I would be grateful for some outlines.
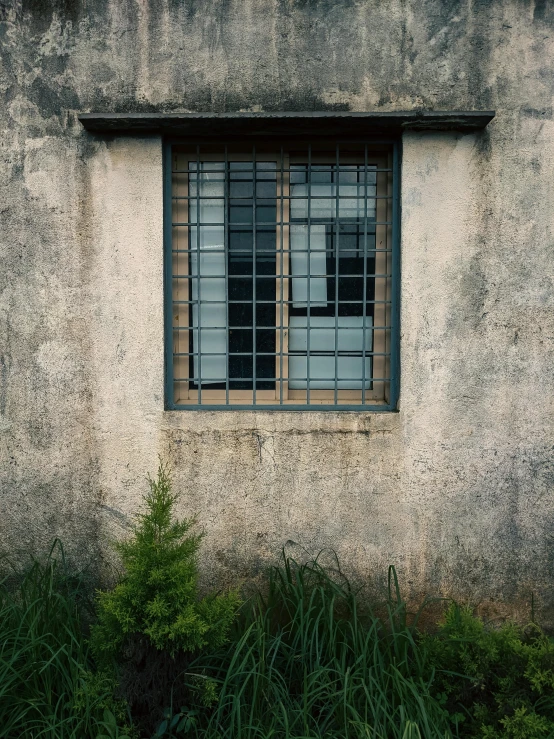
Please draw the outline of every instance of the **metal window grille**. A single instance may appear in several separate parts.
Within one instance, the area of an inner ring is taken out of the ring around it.
[[[174,409],[233,408],[384,410],[394,409],[397,395],[398,339],[398,152],[396,142],[293,143],[277,147],[262,143],[247,146],[198,144],[194,147],[168,143],[166,153],[166,296],[167,406]]]

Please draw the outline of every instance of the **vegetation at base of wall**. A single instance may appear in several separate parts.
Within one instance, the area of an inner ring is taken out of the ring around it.
[[[200,710],[193,735],[198,737],[255,739],[259,737],[353,739],[406,739],[410,737],[444,737],[450,735],[451,717],[432,693],[434,679],[427,667],[426,653],[420,646],[415,626],[408,626],[406,608],[399,595],[395,574],[391,567],[389,595],[383,619],[363,610],[345,576],[333,577],[317,562],[299,564],[285,556],[281,566],[270,569],[268,597],[259,596],[246,610],[228,647],[217,654],[204,655],[191,664],[189,674],[215,682],[216,699],[212,708]]]
[[[124,576],[112,590],[99,593],[97,603],[97,623],[93,625],[91,635],[92,648],[99,664],[112,667],[120,683],[121,693],[128,703],[142,731],[154,729],[160,702],[172,690],[182,701],[188,696],[179,675],[185,671],[193,655],[202,649],[210,651],[222,646],[235,619],[240,601],[237,592],[221,594],[212,593],[201,599],[198,594],[198,550],[202,535],[190,532],[195,524],[194,519],[176,520],[174,509],[177,497],[172,491],[167,467],[160,463],[156,479],[149,478],[149,492],[143,499],[145,512],[139,513],[132,537],[115,545],[124,565]]]
[[[61,545],[57,541],[44,563],[34,562],[23,576],[11,574],[0,583],[0,736],[7,739],[269,739],[534,739],[554,736],[554,641],[536,625],[487,625],[467,608],[445,602],[444,617],[429,630],[419,629],[421,612],[409,618],[393,568],[389,572],[389,597],[374,610],[353,589],[337,564],[327,569],[317,559],[304,565],[284,556],[280,565],[270,569],[266,589],[240,607],[236,592],[198,597],[198,535],[192,532],[193,520],[178,521],[174,514],[175,499],[166,467],[160,466],[131,539],[118,546],[126,571],[114,589],[99,594],[94,608],[86,578],[69,570]]]
[[[542,737],[554,737],[554,641],[543,633],[537,625],[532,623],[523,629],[510,621],[497,628],[488,627],[467,608],[451,603],[437,633],[420,637],[420,645],[427,651],[429,664],[435,671],[435,689],[448,711],[461,713],[465,720],[464,736],[481,737],[485,739],[538,739]]]
[[[33,562],[24,574],[12,568],[0,584],[0,735],[5,739],[79,739],[96,736],[100,718],[105,709],[116,714],[121,727],[126,723],[125,705],[114,697],[116,687],[111,677],[96,669],[90,654],[86,637],[87,598],[90,588],[82,574],[73,574],[67,566],[62,545],[56,540],[44,563]]]

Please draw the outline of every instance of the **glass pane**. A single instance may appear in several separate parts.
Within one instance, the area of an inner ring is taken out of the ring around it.
[[[338,340],[338,350],[346,352],[362,352],[364,347],[366,352],[370,352],[372,348],[372,330],[373,322],[371,317],[365,316],[365,335],[364,331],[364,318],[360,316],[337,316],[336,321],[337,328],[335,332],[335,317],[329,316],[311,316],[309,329],[307,316],[290,316],[289,348],[291,352],[307,351],[308,332],[310,339],[310,352],[335,352],[335,335]]]
[[[308,229],[308,225],[291,225],[290,230],[291,263],[293,307],[298,308],[307,306],[308,298],[311,307],[327,306],[326,252],[326,231],[324,225],[313,225]],[[294,277],[294,275],[304,275],[301,277]]]
[[[371,357],[351,356],[343,356],[339,355],[337,361],[338,372],[336,385],[338,390],[353,389],[362,389],[363,366],[365,361],[365,377],[371,379]],[[309,385],[310,389],[322,389],[333,390],[335,386],[335,355],[310,355],[310,378]],[[289,356],[289,388],[294,389],[306,389],[308,384],[307,375],[307,369],[308,359],[306,355]],[[369,388],[372,380],[366,379],[365,388]]]

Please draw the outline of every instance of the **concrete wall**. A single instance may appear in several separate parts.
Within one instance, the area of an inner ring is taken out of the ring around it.
[[[547,0],[109,0],[14,0],[0,5],[1,89],[0,124],[0,369],[1,549],[41,551],[56,534],[81,561],[105,557],[107,537],[124,535],[145,489],[144,474],[155,470],[159,453],[172,463],[183,514],[197,513],[206,530],[204,572],[208,582],[234,581],[250,575],[290,540],[315,553],[322,547],[336,548],[346,570],[362,576],[382,575],[392,562],[414,597],[425,591],[509,603],[526,614],[531,591],[554,621],[553,293],[554,133],[554,6]],[[161,140],[156,137],[105,137],[86,134],[75,117],[80,111],[403,110],[418,107],[440,110],[496,108],[497,117],[482,134],[470,135],[429,133],[405,135],[402,174],[401,397],[399,413],[165,412],[163,406],[162,220]]]

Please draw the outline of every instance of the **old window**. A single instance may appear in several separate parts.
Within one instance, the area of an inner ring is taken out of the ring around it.
[[[397,239],[395,219],[397,153],[394,146],[386,143],[327,142],[306,144],[297,142],[277,147],[262,143],[241,145],[171,145],[171,236],[167,248],[167,403],[170,408],[224,407],[307,409],[389,409],[395,404]]]

